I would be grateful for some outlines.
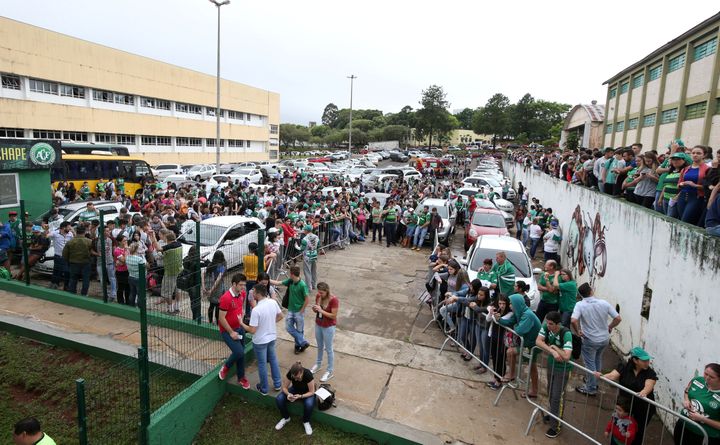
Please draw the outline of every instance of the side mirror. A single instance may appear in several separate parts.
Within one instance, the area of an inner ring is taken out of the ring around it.
[[[534,268],[533,271],[533,273],[534,275],[541,274],[543,273],[542,269],[538,268]]]

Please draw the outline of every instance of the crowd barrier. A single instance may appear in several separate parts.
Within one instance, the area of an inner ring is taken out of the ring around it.
[[[626,437],[624,443],[638,445],[649,443],[674,443],[682,443],[688,424],[701,433],[703,445],[708,444],[708,436],[699,424],[670,408],[644,397],[601,375],[595,374],[598,384],[597,394],[593,396],[577,393],[570,383],[572,379],[580,382],[580,377],[594,374],[589,369],[571,360],[566,362],[568,369],[547,366],[548,353],[536,346],[530,355],[530,366],[545,366],[545,383],[546,393],[540,392],[538,398],[527,398],[528,403],[534,407],[524,434],[529,435],[537,420],[538,415],[542,413],[543,424],[558,422],[558,431],[566,427],[594,444],[606,444],[610,440],[605,434],[610,425],[617,401],[624,399],[631,415],[637,423],[637,428],[633,438]],[[672,427],[679,421],[685,421],[676,433],[682,437],[672,437],[668,442],[667,435],[673,436],[666,426]],[[628,431],[627,420],[618,422],[621,431]]]

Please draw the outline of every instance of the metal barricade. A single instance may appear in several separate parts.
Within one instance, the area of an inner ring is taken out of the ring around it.
[[[538,366],[541,360],[545,362],[545,372],[546,394],[538,394],[538,398],[526,398],[534,408],[524,434],[529,435],[530,431],[537,422],[538,415],[542,413],[542,420],[558,433],[566,427],[591,442],[598,445],[607,443],[614,427],[620,435],[627,433],[633,437],[624,436],[627,443],[635,445],[672,443],[672,437],[668,443],[666,435],[674,436],[678,434],[682,437],[674,437],[676,443],[683,443],[683,437],[688,428],[692,428],[696,434],[702,436],[702,444],[707,445],[708,437],[702,426],[672,409],[647,398],[643,397],[619,384],[600,375],[571,360],[566,362],[552,362],[548,360],[549,354],[535,345],[530,356],[530,364]],[[598,383],[597,395],[592,396],[573,391],[569,394],[570,382],[580,376],[594,373]],[[633,423],[626,417],[618,417],[616,405],[618,405],[632,417],[636,426],[629,426]],[[666,426],[671,427],[680,421],[684,422],[672,434]]]

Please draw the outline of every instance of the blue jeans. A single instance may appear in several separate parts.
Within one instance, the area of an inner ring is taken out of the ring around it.
[[[69,275],[68,264],[61,255],[55,255],[53,258],[53,273],[51,279],[51,283],[59,286],[62,284],[64,289],[68,289],[69,281]]]
[[[305,399],[301,399],[304,408],[303,415],[303,424],[310,421],[315,404],[315,394],[310,397]],[[289,419],[290,415],[287,406],[288,401],[286,396],[284,392],[281,392],[276,398],[276,404],[284,420],[285,419]],[[293,386],[290,386],[289,393],[293,394],[297,394]]]
[[[266,366],[269,361],[274,388],[280,388],[282,384],[280,371],[275,349],[275,340],[271,341],[271,342],[263,344],[253,344],[254,351],[257,362],[260,382],[261,392],[265,393],[269,392]]]
[[[130,276],[128,278],[128,285],[129,291],[126,300],[127,305],[135,307],[136,305],[136,299],[138,292],[138,278]]]
[[[415,233],[416,227],[415,225],[408,225],[406,229],[406,231],[405,236],[408,237],[413,238]]]
[[[221,337],[231,351],[231,354],[225,362],[226,367],[230,368],[234,365],[236,365],[237,378],[240,380],[245,376],[244,363],[245,350],[244,345],[244,338],[245,332],[241,327],[234,330],[240,335],[239,340],[233,340],[229,333],[225,332],[221,332]],[[260,370],[260,361],[258,358],[258,367]]]
[[[716,236],[720,237],[720,225],[712,227],[710,227],[706,228],[707,235]]]
[[[522,231],[522,238],[521,240],[524,247],[527,247],[528,242],[529,238],[529,231],[527,228],[523,228]]]
[[[488,335],[488,330],[480,325],[479,323],[475,322],[475,327],[474,327],[476,343],[478,348],[478,356],[482,361],[484,365],[489,365],[490,355],[490,338]]]
[[[423,246],[422,245],[424,241],[424,239],[427,234],[429,226],[422,227],[418,226],[419,227],[416,227],[414,239],[413,244],[414,246],[419,248]]]
[[[115,272],[115,267],[114,263],[106,264],[106,268],[108,279],[109,286],[110,288],[108,292],[108,299],[112,301],[116,300],[117,290],[117,282]],[[104,287],[105,285],[104,279],[102,271],[102,262],[97,263],[97,270],[98,276],[102,286]]]
[[[536,252],[541,239],[539,238],[530,238],[531,243],[530,252],[530,258],[534,260],[535,254]]]
[[[677,207],[678,209],[677,203],[671,207],[669,203],[671,201],[667,199],[663,199],[663,206],[667,216],[678,219],[678,214]]]
[[[702,207],[705,203],[704,199],[698,198],[697,193],[693,191],[689,192],[683,192],[681,191],[678,196],[677,209],[679,217],[682,221],[692,224],[697,225],[700,215],[702,211]]]
[[[517,239],[521,239],[522,235],[522,225],[523,227],[522,221],[517,221],[515,222],[516,230],[516,237]]]
[[[584,337],[583,340],[581,353],[585,367],[592,371],[600,371],[602,368],[602,356],[604,349],[609,345],[609,339],[602,342],[593,342]],[[593,393],[597,392],[597,379],[593,373],[588,373],[584,387],[588,392]]]
[[[666,213],[663,205],[665,200],[661,200],[659,203],[659,197],[662,192],[660,191],[656,191],[655,194],[655,198],[653,206],[654,210],[664,214]]]
[[[304,312],[292,312],[288,311],[286,322],[286,329],[289,334],[294,338],[295,346],[296,348],[300,348],[308,343],[303,334],[304,330]]]
[[[76,295],[78,278],[82,277],[82,282],[81,295],[88,295],[91,268],[90,263],[69,263],[69,280],[68,291]]]
[[[322,327],[316,324],[315,327],[315,336],[317,344],[317,353],[316,366],[320,367],[322,365],[323,349],[327,352],[328,362],[327,372],[333,373],[334,367],[334,358],[333,343],[336,327],[334,326],[326,327]]]
[[[452,303],[441,306],[439,312],[443,319],[448,331],[455,329],[455,324],[453,320],[452,314],[456,314],[460,305],[457,303]]]

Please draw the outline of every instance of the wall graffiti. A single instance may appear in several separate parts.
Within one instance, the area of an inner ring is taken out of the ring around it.
[[[577,205],[573,213],[567,238],[566,253],[568,263],[578,276],[588,273],[591,286],[597,278],[605,276],[607,268],[607,253],[605,239],[605,234],[607,227],[602,225],[600,214],[596,213],[594,220],[588,211],[583,215],[580,205]]]

